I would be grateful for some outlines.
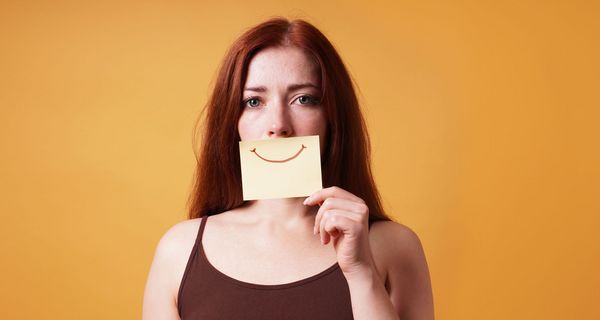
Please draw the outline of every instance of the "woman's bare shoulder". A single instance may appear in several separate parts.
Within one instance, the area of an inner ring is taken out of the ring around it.
[[[195,219],[185,220],[172,225],[162,236],[156,246],[155,259],[156,260],[163,262],[164,268],[169,273],[175,275],[174,282],[177,282],[182,274],[195,242],[198,233],[200,222],[200,218]]]
[[[175,258],[187,252],[189,253],[194,245],[200,224],[200,219],[195,219],[185,220],[177,223],[170,227],[161,237],[156,248],[156,255],[168,259]]]
[[[409,254],[413,254],[417,251],[422,250],[421,242],[415,231],[403,224],[393,221],[378,221],[373,223],[370,229],[370,240],[375,250],[389,253],[405,255]]]
[[[386,277],[386,287],[393,303],[407,318],[412,318],[417,315],[422,315],[424,319],[433,319],[433,302],[431,285],[428,267],[422,244],[416,232],[405,225],[392,221],[379,221],[372,225],[370,231],[370,241],[373,254],[376,264],[382,268]]]
[[[156,247],[155,260],[164,261],[165,263],[165,268],[172,269],[169,271],[179,271],[183,268],[185,268],[185,263],[194,245],[199,228],[200,222],[200,218],[195,219],[185,220],[172,225],[162,236]]]
[[[372,253],[377,265],[381,267],[386,275],[397,272],[399,270],[413,270],[418,267],[422,272],[427,269],[423,247],[417,233],[407,226],[403,224],[393,221],[377,221],[372,224],[369,234]]]
[[[176,318],[177,312],[177,294],[182,277],[195,241],[200,222],[200,219],[192,219],[179,222],[169,228],[162,236],[158,242],[150,270],[148,276],[145,289],[143,307],[144,318],[148,317],[155,314],[168,315],[173,318]]]
[[[181,221],[171,226],[162,236],[159,242],[159,246],[169,247],[169,249],[175,249],[171,247],[177,247],[185,244],[194,243],[198,232],[201,218],[195,218],[197,219],[192,219]]]

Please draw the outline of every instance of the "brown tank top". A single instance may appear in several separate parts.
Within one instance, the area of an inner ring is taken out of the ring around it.
[[[201,221],[197,237],[183,275],[178,294],[178,311],[182,320],[249,319],[272,319],[303,320],[336,319],[340,320],[353,319],[349,289],[346,279],[337,263],[316,275],[290,283],[274,285],[267,285],[248,283],[229,277],[215,268],[208,260],[205,254],[202,243],[202,236],[208,216],[203,216]]]

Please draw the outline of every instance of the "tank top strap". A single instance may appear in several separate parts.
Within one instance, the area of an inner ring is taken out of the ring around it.
[[[201,219],[194,246],[193,246],[187,261],[182,278],[180,282],[177,298],[177,308],[180,315],[181,315],[181,310],[182,304],[181,300],[184,287],[186,284],[189,273],[193,271],[192,266],[197,256],[198,250],[202,248],[202,238],[208,215],[206,215],[199,218]]]
[[[195,244],[197,245],[195,246],[200,246],[201,244],[202,239],[205,227],[207,221],[208,215],[204,215],[201,219],[200,225],[199,228],[197,235]]]

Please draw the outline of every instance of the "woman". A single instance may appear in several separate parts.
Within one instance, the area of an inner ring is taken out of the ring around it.
[[[371,173],[368,137],[350,77],[335,49],[320,31],[306,21],[276,18],[257,25],[242,35],[229,50],[220,69],[212,96],[207,104],[203,146],[198,164],[195,188],[190,198],[189,220],[177,224],[167,231],[158,244],[145,289],[143,319],[397,319],[433,319],[432,295],[427,265],[419,239],[409,228],[392,221],[384,214]],[[324,188],[305,198],[294,198],[242,201],[242,195],[238,141],[266,139],[310,135],[319,135]]]

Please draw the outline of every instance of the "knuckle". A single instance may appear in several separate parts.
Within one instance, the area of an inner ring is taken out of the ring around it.
[[[356,209],[354,209],[356,213],[364,214],[364,213],[368,212],[368,207],[364,204],[360,203],[356,203],[354,207]]]
[[[336,221],[336,217],[333,215],[332,215],[327,219],[326,224],[327,227],[331,227]]]
[[[362,203],[359,207],[361,212],[363,212],[368,214],[369,210],[368,206],[364,203]]]

